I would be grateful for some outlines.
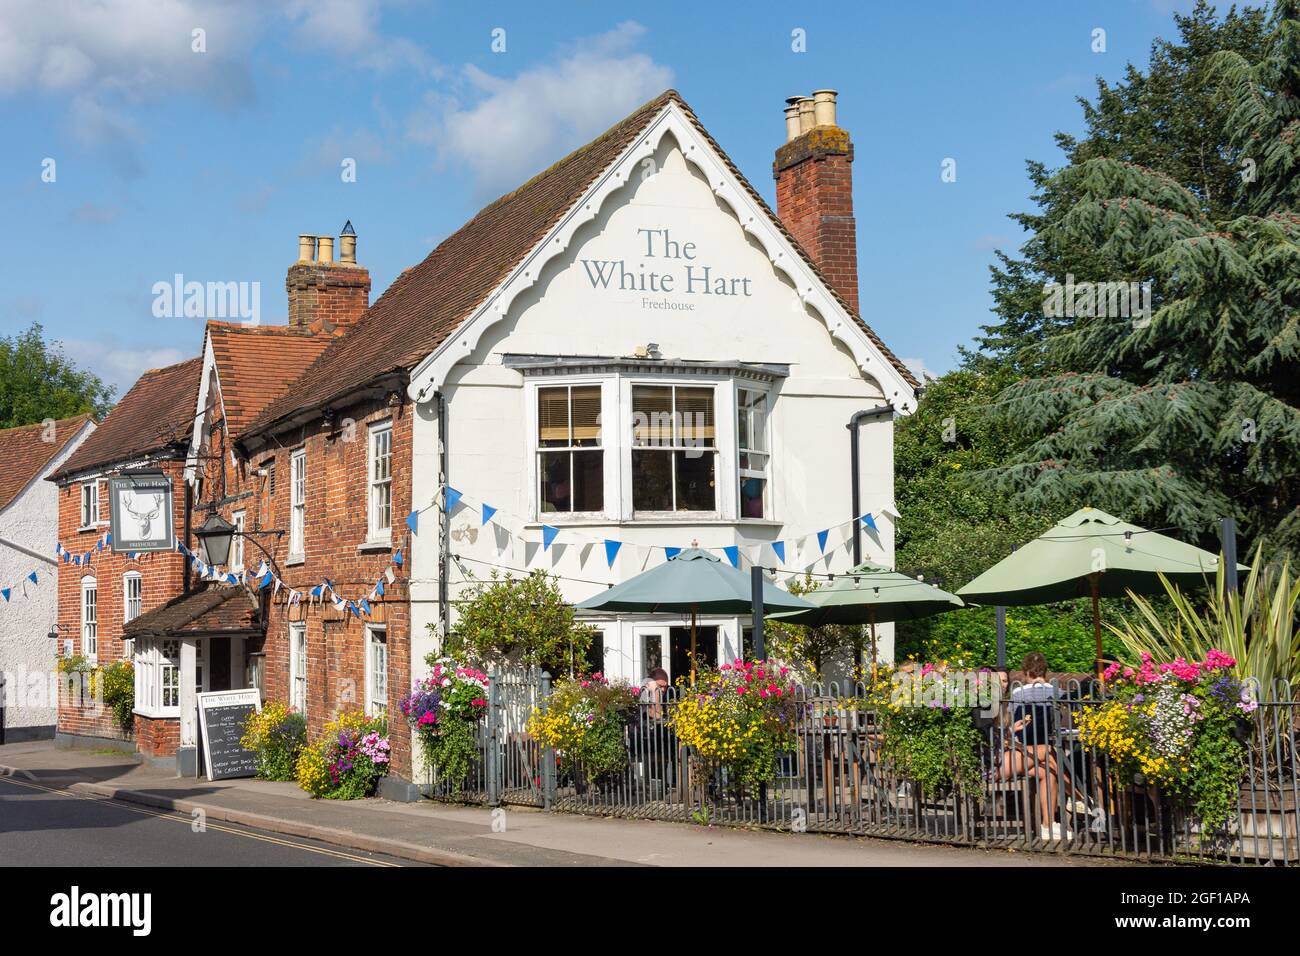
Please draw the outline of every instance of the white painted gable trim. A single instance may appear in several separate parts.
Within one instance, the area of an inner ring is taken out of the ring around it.
[[[729,205],[744,230],[759,242],[774,267],[789,277],[802,301],[821,316],[831,336],[848,348],[860,370],[879,384],[885,396],[901,414],[914,410],[917,396],[910,385],[827,288],[677,104],[671,101],[647,128],[597,180],[586,193],[461,326],[413,369],[407,395],[419,403],[443,387],[452,368],[474,352],[484,332],[503,319],[517,296],[536,282],[548,261],[568,249],[578,229],[595,218],[606,200],[636,173],[638,164],[655,153],[665,135],[671,133],[683,150],[685,158],[702,171],[715,195]]]
[[[214,373],[217,377],[219,390],[222,394],[222,415],[224,419],[224,394],[220,387],[219,374],[215,361],[215,355],[210,330],[205,330],[204,356],[191,437],[184,475],[186,482],[193,485],[196,478],[198,457],[201,453],[202,432],[205,423],[209,384]]]

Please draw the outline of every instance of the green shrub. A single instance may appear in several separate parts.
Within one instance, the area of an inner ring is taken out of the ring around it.
[[[122,660],[107,665],[96,672],[95,680],[99,681],[102,691],[104,704],[113,712],[114,718],[122,732],[130,735],[134,728],[134,673],[132,661]]]

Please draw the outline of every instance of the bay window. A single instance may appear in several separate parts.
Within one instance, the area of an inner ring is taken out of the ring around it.
[[[601,446],[601,385],[565,385],[537,388],[537,448],[539,492],[539,509],[544,515],[556,512],[598,513],[604,511],[604,451]]]
[[[738,447],[739,503],[739,518],[761,519],[767,516],[769,454],[767,450],[767,396],[765,392],[741,387],[737,393],[737,443]]]
[[[507,354],[505,366],[521,370],[525,380],[524,398],[529,419],[533,518],[540,523],[574,524],[775,521],[772,496],[774,458],[769,421],[776,393],[772,384],[789,373],[788,365],[748,363],[719,363]]]
[[[712,512],[717,510],[716,481],[717,459],[715,415],[715,389],[711,387],[665,385],[632,385],[632,504],[634,512]]]
[[[134,654],[135,688],[135,711],[149,717],[166,717],[178,715],[180,702],[180,642],[174,639],[140,638]]]

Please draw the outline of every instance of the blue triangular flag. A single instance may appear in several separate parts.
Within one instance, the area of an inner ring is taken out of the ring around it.
[[[866,526],[873,530],[878,530],[872,514],[866,513],[860,519]]]
[[[462,492],[455,489],[450,486],[446,486],[444,494],[444,508],[445,512],[450,513],[456,506],[462,498]]]
[[[104,539],[106,545],[111,545],[112,541],[112,532],[106,532]]]
[[[260,584],[260,589],[265,590],[271,586],[274,576],[272,572],[268,571]]]
[[[359,604],[361,610],[367,615],[371,614],[371,606],[366,598],[361,598]]]
[[[312,597],[320,597],[322,593],[323,585],[319,585],[312,589],[310,593]]]
[[[817,538],[820,552],[825,553],[826,544],[828,539],[829,529],[828,529],[817,532]]]
[[[486,525],[497,511],[497,509],[486,504],[481,505],[482,519],[482,525]]]
[[[554,526],[542,525],[543,549],[544,551],[548,550],[550,546],[558,534],[560,530]]]
[[[404,562],[401,549],[400,548],[394,553],[393,563],[398,566],[402,566]]]
[[[238,583],[238,578],[234,573],[230,573],[225,577],[228,584],[234,585]]]
[[[56,555],[61,555],[63,552],[63,547],[60,541],[56,545]]]
[[[385,593],[385,584],[382,578],[377,583],[375,590],[376,595],[382,597]]]
[[[773,541],[771,546],[780,563],[784,563],[785,559],[785,549],[783,541]]]
[[[104,544],[103,540],[101,539],[97,541],[95,550],[102,552]]]
[[[405,521],[412,534],[418,534],[418,511],[412,510]]]
[[[28,579],[34,584],[38,583],[37,571],[33,571],[28,575]]]
[[[608,566],[611,567],[622,545],[619,541],[611,539],[605,539],[604,543]]]
[[[666,559],[671,560],[677,556],[682,550],[680,547],[665,547]]]
[[[9,602],[10,598],[11,590],[10,588],[0,589],[0,594],[2,594],[5,601]]]
[[[739,546],[727,546],[723,548],[724,553],[729,561],[734,567],[738,568],[739,550]]]
[[[347,611],[355,615],[360,615],[355,604],[353,601],[347,601]]]
[[[81,562],[81,555],[74,555],[72,559],[72,563],[76,566],[80,566]]]

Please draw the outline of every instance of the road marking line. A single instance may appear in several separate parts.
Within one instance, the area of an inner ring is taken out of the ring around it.
[[[78,793],[74,791],[18,780],[11,776],[2,776],[0,780],[27,788],[96,802],[112,804],[119,808],[187,825],[192,823],[192,818],[184,815],[183,811],[170,811],[140,806],[105,796]],[[216,823],[204,823],[205,829],[214,830],[273,844],[379,867],[399,867],[403,864],[380,861],[354,855],[338,850],[320,848],[224,826]]]

